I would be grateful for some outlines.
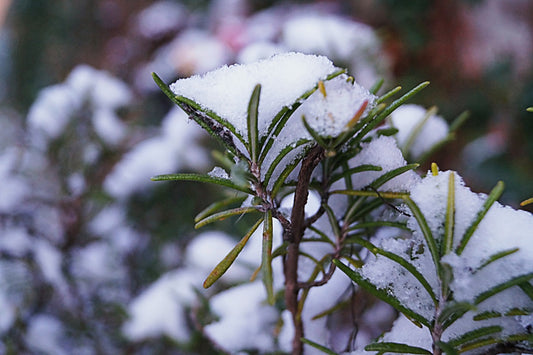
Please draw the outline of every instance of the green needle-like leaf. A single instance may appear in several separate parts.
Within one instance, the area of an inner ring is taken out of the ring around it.
[[[285,126],[287,121],[301,104],[318,89],[318,84],[303,94],[294,102],[289,107],[284,107],[273,119],[267,131],[267,134],[261,138],[261,142],[262,150],[259,159],[259,164],[261,164],[270,150],[276,138]],[[324,81],[330,80],[346,72],[344,69],[339,69],[326,77]]]
[[[415,164],[409,164],[389,171],[379,177],[371,183],[370,182],[369,186],[374,189],[377,189],[383,185],[387,182],[400,175],[410,170],[413,170],[419,167],[419,164],[413,163]]]
[[[529,112],[533,112],[533,107],[528,107],[526,110]]]
[[[329,148],[324,140],[320,135],[320,134],[313,129],[309,124],[306,119],[305,116],[302,116],[302,121],[306,129],[316,142],[325,149],[327,149]]]
[[[411,264],[408,261],[396,254],[377,247],[377,246],[366,240],[361,238],[354,238],[351,240],[366,248],[374,254],[378,254],[383,256],[397,263],[403,267],[416,278],[428,293],[437,307],[438,301],[436,296],[430,284],[420,272]]]
[[[354,142],[357,143],[361,141],[370,131],[376,127],[388,116],[395,110],[419,92],[429,84],[428,80],[420,84],[392,103],[387,107],[378,115],[362,129],[359,132],[354,139]]]
[[[444,329],[448,328],[451,325],[458,319],[462,317],[466,312],[470,311],[475,310],[475,306],[467,302],[448,302],[443,310],[439,316],[438,321]]]
[[[264,179],[264,185],[268,185],[268,184],[273,173],[283,159],[285,157],[291,152],[297,148],[303,145],[313,142],[306,139],[301,139],[295,143],[285,147],[279,153],[269,166]]]
[[[533,285],[532,285],[528,282],[524,282],[520,284],[519,285],[519,286],[528,297],[532,300],[533,300]]]
[[[528,281],[533,278],[533,272],[531,273],[525,274],[511,279],[505,282],[495,286],[488,290],[478,295],[475,299],[474,304],[479,304],[485,300],[511,287],[516,286]]]
[[[376,100],[377,105],[378,104],[383,102],[387,100],[391,97],[398,93],[403,88],[400,86],[398,86],[396,87],[384,94]]]
[[[514,249],[504,250],[496,253],[492,255],[483,262],[474,272],[476,272],[482,269],[492,263],[504,257],[515,253],[519,251],[519,248],[512,248]]]
[[[213,214],[197,222],[194,227],[197,229],[202,227],[208,224],[225,219],[232,216],[245,214],[253,212],[258,212],[257,207],[242,207],[228,210]]]
[[[216,202],[210,205],[203,210],[195,217],[194,222],[197,222],[205,218],[210,215],[215,213],[220,210],[234,204],[240,204],[244,201],[246,197],[233,197],[219,201]]]
[[[431,254],[438,275],[443,279],[442,267],[440,261],[440,257],[436,241],[433,235],[423,214],[416,203],[409,197],[403,199],[411,211],[417,222],[425,239]]]
[[[489,326],[480,328],[467,332],[456,338],[449,340],[448,343],[455,347],[460,345],[492,334],[501,332],[503,328],[499,326]]]
[[[355,282],[359,285],[378,298],[389,304],[399,311],[405,314],[409,318],[429,328],[431,323],[421,315],[410,309],[406,307],[395,297],[389,294],[386,290],[378,288],[368,280],[364,278],[357,272],[351,269],[347,266],[337,259],[334,259],[333,262],[337,267],[347,275]]]
[[[448,184],[448,192],[445,222],[444,235],[444,239],[442,245],[442,255],[445,255],[452,251],[453,243],[453,238],[455,218],[455,175],[452,171],[449,175]]]
[[[248,232],[234,247],[224,258],[221,262],[219,262],[206,279],[203,284],[203,288],[208,288],[211,286],[226,272],[236,259],[252,235],[263,221],[263,218],[260,218],[252,227]]]
[[[261,265],[263,280],[267,295],[267,300],[270,305],[273,305],[275,301],[273,289],[272,257],[273,228],[272,211],[268,210],[265,214],[264,219],[263,233],[262,248],[262,261]]]
[[[207,183],[211,183],[230,188],[243,192],[250,194],[254,192],[248,187],[235,184],[234,182],[228,179],[220,178],[207,175],[203,174],[187,173],[180,173],[178,174],[171,174],[159,175],[151,178],[152,181],[189,181]]]
[[[310,340],[305,338],[301,338],[301,341],[306,344],[311,346],[321,351],[326,354],[331,355],[338,355],[338,354],[326,347],[314,342]]]
[[[352,168],[346,170],[341,173],[333,175],[330,180],[329,180],[331,184],[343,178],[350,177],[355,174],[358,173],[366,171],[381,171],[382,167],[374,165],[366,164],[367,165],[362,165]]]
[[[517,334],[511,335],[503,338],[497,337],[490,337],[471,342],[462,346],[460,350],[461,353],[487,346],[489,345],[511,343],[525,341],[531,341],[532,334]]]
[[[197,110],[172,92],[168,86],[161,79],[156,73],[152,73],[152,76],[155,82],[163,92],[171,101],[177,105],[187,113],[190,117],[213,137],[227,149],[237,156],[241,156],[233,144],[222,138],[219,133],[215,129],[214,125],[209,123],[206,119],[197,113]],[[197,106],[195,103],[189,100],[189,101],[193,103]]]
[[[375,197],[379,197],[387,199],[404,199],[409,198],[409,193],[395,192],[384,191],[376,192],[378,191],[360,190],[334,190],[329,193],[332,194],[342,194],[352,196]]]
[[[378,94],[377,93],[380,89],[384,83],[384,79],[382,78],[381,77],[368,91],[374,95]]]
[[[483,219],[492,205],[497,201],[502,194],[504,189],[504,183],[501,181],[499,181],[489,194],[482,208],[478,213],[478,214],[463,236],[456,250],[457,255],[461,255],[464,249],[475,231],[480,223]]]
[[[441,341],[437,341],[436,343],[438,347],[442,350],[444,354],[449,355],[459,355],[459,352],[452,346],[445,342]]]
[[[287,164],[283,171],[280,174],[275,182],[274,182],[271,195],[275,197],[279,191],[284,185],[286,182],[288,177],[291,173],[298,165],[305,155],[306,151],[310,148],[306,148],[302,154],[296,158],[289,164]]]
[[[260,101],[261,85],[259,84],[255,86],[250,99],[248,107],[247,123],[248,137],[249,151],[251,159],[253,163],[257,163],[258,156],[260,148],[259,146],[258,119],[259,99]]]
[[[349,230],[346,231],[351,231],[363,229],[377,228],[384,227],[394,227],[405,230],[409,230],[405,223],[400,222],[388,221],[372,221],[370,222],[366,222],[358,223],[347,229]]]
[[[458,117],[453,120],[449,128],[449,131],[452,132],[456,132],[466,121],[470,116],[470,112],[468,111],[463,111]]]
[[[411,346],[406,344],[390,342],[383,342],[366,345],[365,349],[367,351],[376,351],[390,353],[417,354],[432,355],[430,351],[419,347]]]

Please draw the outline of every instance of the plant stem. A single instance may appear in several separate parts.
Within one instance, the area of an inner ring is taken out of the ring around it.
[[[292,347],[292,355],[301,355],[303,352],[303,344],[301,340],[304,335],[303,322],[302,324],[301,315],[298,311],[298,294],[300,290],[298,279],[298,270],[299,248],[305,229],[305,206],[307,202],[311,177],[314,169],[324,157],[324,149],[319,146],[315,146],[302,161],[295,192],[290,224],[289,228],[284,229],[284,240],[289,243],[287,249],[287,253],[284,259],[285,293],[285,301],[287,310],[291,311],[294,328],[294,335]]]

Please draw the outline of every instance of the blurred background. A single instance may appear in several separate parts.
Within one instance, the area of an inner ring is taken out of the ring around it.
[[[465,110],[471,115],[449,142],[423,162],[422,174],[434,160],[442,170],[456,169],[475,192],[487,192],[501,179],[507,184],[503,202],[519,209],[519,202],[533,196],[533,114],[525,110],[533,104],[533,2],[526,0],[426,0],[278,1],[260,0],[172,1],[80,0],[76,1],[0,0],[0,354],[38,353],[65,354],[170,353],[213,353],[200,330],[209,317],[201,312],[164,322],[156,319],[158,302],[164,312],[190,314],[196,295],[177,292],[174,299],[152,298],[147,309],[139,299],[163,276],[186,265],[210,268],[191,259],[194,215],[221,194],[217,189],[185,183],[153,183],[150,176],[164,173],[211,170],[213,143],[168,101],[152,81],[151,72],[156,72],[166,83],[228,64],[245,63],[289,50],[327,55],[336,65],[347,68],[357,81],[368,87],[383,77],[385,90],[401,84],[405,91],[428,79],[432,84],[412,100],[423,107],[438,106],[438,114],[450,123]],[[231,237],[241,235],[245,228],[231,221],[218,226]]]

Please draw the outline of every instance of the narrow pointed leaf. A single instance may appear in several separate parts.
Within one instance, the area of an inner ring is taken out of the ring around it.
[[[406,224],[406,223],[390,221],[372,221],[370,222],[366,222],[358,223],[347,229],[349,230],[346,231],[351,231],[363,229],[377,228],[386,227],[394,227],[405,230],[409,230],[409,229]]]
[[[242,203],[245,199],[247,197],[234,197],[226,199],[225,199],[221,201],[218,201],[210,205],[203,210],[195,217],[194,221],[195,223],[207,217],[212,214],[216,213],[218,211],[231,205],[238,204]]]
[[[300,139],[295,144],[287,146],[288,147],[283,148],[269,166],[264,178],[264,184],[268,186],[268,184],[273,173],[283,159],[285,157],[291,152],[300,147],[313,141],[305,139]]]
[[[381,96],[376,100],[376,103],[381,103],[387,100],[399,92],[402,88],[401,86],[397,86]]]
[[[265,136],[261,138],[260,144],[261,142],[262,150],[259,159],[259,164],[261,164],[265,158],[273,144],[276,138],[284,127],[287,121],[301,104],[318,89],[318,83],[317,85],[300,96],[293,104],[288,107],[285,107],[275,116],[270,125]],[[346,72],[343,68],[332,73],[325,78],[324,81],[330,80]]]
[[[518,285],[520,286],[520,287],[527,296],[532,300],[533,300],[533,285],[532,285],[528,282],[524,282]]]
[[[193,109],[199,117],[207,117],[211,119],[227,129],[236,137],[240,140],[242,144],[246,145],[246,141],[243,137],[230,122],[222,118],[212,111],[204,108],[197,103],[193,100],[183,96],[176,95],[176,99],[181,103],[186,105]],[[190,114],[190,109],[185,111]],[[183,108],[183,104],[179,106]]]
[[[208,224],[225,219],[232,216],[245,214],[254,212],[258,212],[257,207],[240,207],[242,208],[237,208],[224,211],[213,214],[199,221],[195,225],[195,229],[200,228]]]
[[[512,248],[514,249],[504,250],[496,253],[492,255],[483,262],[475,272],[479,271],[493,262],[494,262],[509,255],[513,254],[519,251],[519,248]]]
[[[368,171],[381,171],[382,167],[374,165],[366,164],[367,165],[362,165],[348,169],[342,172],[343,173],[336,174],[331,177],[330,182],[331,183],[335,182],[341,179],[346,177],[350,177],[355,174],[358,173]]]
[[[273,305],[275,301],[273,287],[272,257],[273,229],[272,211],[268,210],[265,214],[264,219],[263,231],[262,254],[262,263],[261,265],[263,280],[267,295],[267,300],[270,305]]]
[[[454,132],[458,130],[467,120],[470,116],[470,112],[468,111],[463,111],[458,117],[453,120],[449,128],[450,133],[451,132]]]
[[[455,218],[455,175],[452,171],[449,175],[448,188],[448,192],[446,212],[445,218],[444,239],[442,245],[442,255],[445,255],[452,251],[453,244],[453,238]]]
[[[403,199],[407,205],[415,218],[427,243],[438,275],[440,275],[442,280],[443,275],[442,274],[439,251],[437,245],[436,241],[433,235],[423,214],[416,203],[409,197]]]
[[[456,250],[457,255],[461,255],[464,249],[475,231],[480,223],[487,213],[492,205],[497,201],[502,194],[504,189],[504,183],[501,181],[499,181],[489,194],[482,208],[478,213],[476,217],[463,236]]]
[[[306,147],[306,150],[301,155],[296,158],[289,164],[287,164],[283,171],[280,174],[275,182],[274,182],[272,190],[272,196],[275,197],[279,191],[284,185],[286,182],[288,177],[294,169],[298,166],[305,155],[305,152],[309,150]]]
[[[467,344],[464,344],[461,348],[461,353],[487,346],[489,345],[511,343],[525,341],[531,341],[531,334],[514,334],[516,335],[511,335],[503,338],[499,337],[489,337],[482,339],[477,340]]]
[[[354,139],[355,142],[360,142],[370,131],[376,127],[388,116],[400,106],[402,105],[411,98],[428,85],[429,85],[429,82],[423,82],[398,99],[392,103],[387,107],[378,115],[362,129],[361,129],[357,135]]]
[[[382,78],[375,83],[374,84],[369,90],[369,92],[375,95],[377,94],[377,93],[380,89],[384,83],[384,79]]]
[[[467,302],[448,302],[445,307],[440,314],[438,318],[438,322],[442,325],[443,329],[447,328],[469,311],[475,310],[475,306]]]
[[[479,338],[501,332],[503,328],[499,326],[487,326],[470,331],[465,333],[458,337],[452,339],[447,342],[454,347],[457,347],[465,343],[470,342]]]
[[[437,341],[436,343],[438,347],[442,350],[445,355],[459,355],[459,353],[454,347],[450,345],[446,342],[441,341]]]
[[[243,192],[250,194],[254,193],[249,187],[236,184],[232,181],[228,179],[220,178],[207,175],[203,174],[187,173],[180,173],[176,174],[171,174],[159,175],[151,178],[152,181],[189,181],[207,183],[211,183],[230,188]]]
[[[528,281],[533,278],[533,273],[528,273],[511,279],[505,282],[495,286],[488,290],[478,295],[475,299],[474,303],[479,304],[485,300],[511,287],[516,286]]]
[[[406,165],[389,171],[379,177],[371,183],[368,185],[374,189],[378,189],[381,186],[387,182],[400,175],[410,170],[413,170],[419,167],[419,164],[413,163],[415,164],[408,164]]]
[[[490,319],[498,318],[503,316],[503,314],[499,312],[495,311],[484,311],[484,312],[477,314],[473,316],[473,320],[478,321]]]
[[[304,125],[304,126],[308,132],[319,145],[326,149],[328,149],[328,147],[326,143],[323,138],[324,137],[321,137],[319,133],[314,130],[309,124],[306,119],[305,116],[302,116],[302,121]]]
[[[252,235],[262,222],[264,218],[260,218],[252,227],[248,232],[234,247],[224,258],[221,262],[219,262],[206,279],[203,284],[203,288],[208,288],[211,286],[226,272],[236,259]]]
[[[232,152],[236,156],[243,157],[232,142],[227,139],[223,138],[213,124],[209,122],[206,118],[198,113],[195,108],[190,106],[173,93],[170,89],[160,78],[156,73],[152,73],[152,77],[156,83],[163,92],[171,101],[177,105],[184,111],[198,124],[214,138],[223,146],[228,150]]]
[[[325,204],[321,205],[325,210],[326,211],[330,226],[331,226],[333,233],[337,240],[340,238],[341,233],[340,231],[339,224],[336,218],[335,214],[329,205]]]
[[[365,348],[366,351],[378,351],[390,353],[415,354],[432,355],[430,351],[419,347],[411,346],[406,344],[390,342],[379,342],[381,343],[376,343],[368,345]]]
[[[417,279],[427,292],[432,299],[436,307],[438,303],[437,298],[430,284],[420,272],[411,264],[406,260],[397,254],[390,252],[376,246],[370,242],[361,238],[357,238],[353,241],[366,248],[374,254],[378,254],[383,256],[397,263],[403,267]]]
[[[399,131],[398,129],[393,127],[388,127],[390,128],[385,128],[377,130],[377,135],[380,136],[392,136],[398,133]]]
[[[378,288],[368,280],[363,278],[359,273],[351,269],[347,266],[337,259],[334,259],[333,262],[337,267],[352,279],[352,280],[372,294],[383,301],[389,304],[399,311],[403,313],[408,317],[413,320],[429,328],[431,323],[421,315],[403,305],[397,298],[389,294],[386,290]]]
[[[341,194],[353,196],[372,197],[378,197],[388,199],[401,199],[403,200],[409,198],[409,193],[395,192],[381,191],[379,192],[375,191],[363,190],[334,190],[329,193],[332,194]]]
[[[313,347],[314,348],[321,351],[326,354],[331,355],[338,355],[338,354],[326,347],[314,342],[310,340],[305,338],[301,338],[301,341],[306,344]]]
[[[250,99],[248,107],[247,123],[248,137],[249,151],[251,159],[253,163],[257,163],[259,151],[258,117],[259,102],[261,90],[261,85],[259,84],[255,86]]]

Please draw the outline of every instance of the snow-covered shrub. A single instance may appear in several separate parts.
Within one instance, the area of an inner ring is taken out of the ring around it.
[[[403,314],[388,333],[375,343],[361,345],[355,353],[387,353],[446,354],[527,351],[532,349],[530,314],[533,310],[531,232],[533,216],[495,203],[504,188],[500,182],[488,197],[471,192],[455,172],[440,172],[434,164],[430,174],[422,178],[412,170],[419,165],[407,164],[397,142],[415,159],[449,138],[448,125],[431,110],[402,105],[428,83],[422,84],[389,104],[397,89],[378,97],[380,82],[369,91],[333,65],[326,57],[285,52],[250,64],[226,66],[205,74],[178,80],[169,87],[155,74],[154,79],[166,95],[224,147],[225,153],[218,155],[219,166],[207,174],[182,173],[156,176],[155,181],[173,180],[212,183],[233,190],[231,197],[207,207],[194,219],[198,228],[229,217],[246,215],[252,219],[251,228],[208,274],[202,286],[210,288],[246,250],[256,252],[255,258],[246,258],[251,279],[261,273],[263,288],[254,282],[227,289],[212,297],[210,307],[216,319],[204,326],[204,332],[219,346],[232,353],[250,350],[266,353],[280,350],[296,354],[331,353],[333,328],[326,317],[344,302],[352,281]],[[392,127],[382,124],[390,115]],[[188,260],[200,259],[200,253]]]

